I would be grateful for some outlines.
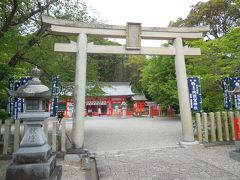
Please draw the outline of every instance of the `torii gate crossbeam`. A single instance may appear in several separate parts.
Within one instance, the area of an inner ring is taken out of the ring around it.
[[[191,111],[190,106],[185,63],[185,55],[200,55],[201,53],[200,48],[189,48],[183,46],[183,41],[186,40],[202,39],[202,33],[208,31],[210,27],[200,27],[178,28],[172,27],[168,28],[148,27],[141,27],[141,23],[128,23],[127,26],[118,26],[98,24],[87,24],[79,22],[74,22],[62,20],[57,20],[49,17],[43,16],[43,23],[50,25],[52,32],[56,34],[65,35],[77,35],[78,39],[77,43],[71,43],[67,44],[63,43],[55,43],[55,51],[62,52],[77,53],[76,64],[74,102],[75,107],[74,110],[73,126],[72,130],[73,136],[73,148],[83,148],[84,136],[84,123],[85,97],[86,77],[87,53],[126,54],[158,55],[175,55],[175,64],[179,101],[182,126],[182,143],[189,144],[195,144],[193,132]],[[105,38],[126,38],[126,46],[111,46],[95,45],[91,43],[87,43],[87,35],[101,36]],[[174,47],[141,47],[141,39],[170,40],[174,41]]]

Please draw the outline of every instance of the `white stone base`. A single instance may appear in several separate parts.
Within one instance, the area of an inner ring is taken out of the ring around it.
[[[190,146],[195,145],[199,145],[199,142],[197,141],[193,141],[189,142],[185,141],[180,141],[180,145]]]

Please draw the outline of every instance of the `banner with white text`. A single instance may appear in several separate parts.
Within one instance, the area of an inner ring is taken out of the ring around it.
[[[225,77],[221,79],[222,86],[224,95],[224,108],[227,110],[232,110],[232,100],[231,96],[228,92],[230,89],[230,81],[229,77]]]
[[[57,116],[58,106],[58,97],[60,89],[59,85],[60,85],[59,79],[58,75],[57,77],[53,78],[52,83],[51,101],[50,110],[50,116],[53,117]]]
[[[188,82],[189,96],[191,111],[194,112],[202,112],[202,98],[200,82],[200,78],[198,77],[190,77],[192,78],[188,78]]]
[[[236,86],[240,86],[240,77],[233,77],[232,79],[231,77],[231,83],[232,89],[233,91]],[[238,110],[240,110],[240,94],[236,94],[238,95],[234,95],[234,100],[235,108]]]

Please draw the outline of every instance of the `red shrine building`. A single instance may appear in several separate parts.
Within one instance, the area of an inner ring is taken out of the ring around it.
[[[101,87],[102,92],[103,90],[103,95],[100,97],[87,97],[85,103],[85,107],[86,115],[98,115],[98,110],[100,107],[101,111],[101,115],[106,115],[110,116],[121,112],[121,107],[123,102],[128,102],[134,94],[131,89],[131,86],[129,82],[112,82],[108,83],[104,83],[108,85]],[[58,108],[59,111],[64,111],[64,117],[72,117],[73,113],[74,103],[72,96],[72,92],[65,92],[64,96],[60,95],[59,99]],[[127,109],[127,114],[131,114],[132,113],[128,110]]]
[[[144,94],[140,93],[142,94],[136,94],[132,97],[133,103],[133,115],[138,116],[146,115],[151,117],[156,116],[160,115],[159,114],[160,109],[159,105],[154,102],[148,102],[147,99]]]
[[[103,95],[100,97],[86,97],[85,106],[85,116],[97,116],[100,108],[101,115],[113,116],[111,115],[121,115],[122,103],[127,103],[128,107],[127,108],[127,115],[132,115],[137,116],[148,115],[150,116],[159,114],[155,110],[159,107],[155,104],[150,103],[152,102],[148,102],[144,94],[136,94],[132,92],[130,82],[110,82],[108,83],[102,83],[104,84],[101,88]],[[73,91],[71,87],[70,90],[63,90],[60,93],[58,105],[58,111],[63,111],[63,116],[70,119],[73,115],[74,104],[73,97]],[[49,104],[49,111],[50,109],[50,103]]]
[[[132,92],[130,83],[126,82],[112,82],[107,84],[109,84],[109,86],[105,86],[101,88],[104,94],[103,97],[98,98],[88,97],[86,99],[86,111],[88,114],[89,110],[91,110],[93,115],[97,115],[98,113],[98,108],[101,108],[101,114],[104,115],[108,115],[110,116],[115,114],[119,114],[121,110],[122,104],[124,102],[125,102],[129,101],[132,96],[134,96],[134,93]],[[130,113],[128,110],[127,113]]]
[[[148,109],[146,107],[146,102],[147,100],[144,94],[136,94],[132,97],[133,103],[134,101],[133,106],[133,112],[135,116],[139,116],[144,115],[148,113]]]

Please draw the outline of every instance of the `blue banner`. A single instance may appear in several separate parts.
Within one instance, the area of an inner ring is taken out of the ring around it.
[[[17,102],[18,100],[18,112],[24,112],[24,98],[18,98]],[[23,86],[24,86],[29,82],[27,81],[32,80],[32,77],[24,77],[20,79],[20,87]]]
[[[235,78],[231,78],[232,91],[233,90],[235,90],[233,89],[237,86],[240,86],[240,77],[233,77]],[[235,108],[238,110],[240,110],[240,94],[236,94],[238,95],[234,95],[234,100]]]
[[[14,98],[14,107],[12,117],[13,119],[17,119],[18,117],[18,105],[20,105],[20,101],[22,101],[20,99],[22,98]],[[20,82],[15,82],[14,87],[14,91],[18,90],[18,89],[20,86]]]
[[[8,99],[8,113],[9,113],[11,117],[13,117],[14,105],[14,98],[11,96],[9,96]],[[15,83],[15,78],[13,77],[12,79],[11,77],[8,81],[8,88],[10,91],[14,91]]]
[[[190,77],[192,78],[188,78],[188,82],[189,96],[191,111],[196,112],[202,112],[202,97],[200,83],[200,78],[198,77]]]
[[[53,117],[57,116],[58,106],[58,101],[59,85],[59,80],[58,76],[54,78],[53,77],[52,84],[51,100],[50,111],[50,116]]]
[[[24,99],[22,98],[16,98],[9,96],[9,100],[10,106],[9,111],[11,115],[11,116],[13,119],[17,119],[18,117],[18,112],[24,112]],[[25,78],[21,78],[19,82],[15,82],[14,78],[9,79],[9,88],[11,91],[15,91],[19,89],[18,88],[26,84],[27,84],[27,82],[33,78],[30,77],[23,77]]]
[[[230,89],[230,79],[227,77],[223,78],[221,80],[224,96],[224,108],[228,110],[232,110],[231,96],[228,92]]]
[[[20,79],[20,85],[22,86],[27,84],[30,79],[31,81],[32,77],[24,77]]]

